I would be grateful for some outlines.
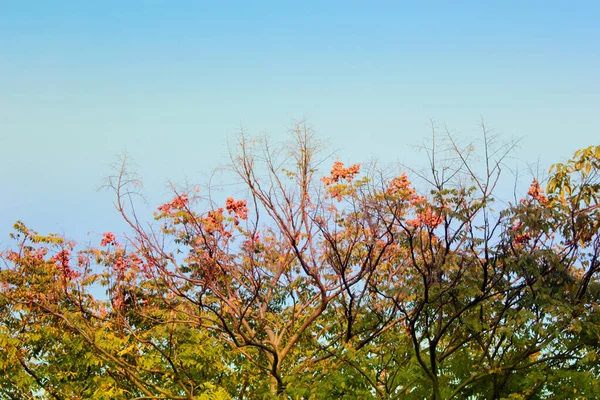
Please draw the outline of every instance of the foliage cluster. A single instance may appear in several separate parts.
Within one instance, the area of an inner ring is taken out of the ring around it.
[[[430,172],[419,175],[428,191],[417,191],[405,173],[388,176],[373,166],[334,164],[329,175],[318,178],[320,144],[305,124],[297,124],[292,145],[275,149],[267,141],[242,138],[230,165],[247,190],[242,200],[231,197],[222,205],[177,190],[172,201],[157,208],[153,225],[140,222],[128,201],[137,182],[124,165],[109,181],[116,194],[116,207],[132,229],[121,237],[107,231],[97,247],[78,249],[74,243],[55,235],[40,235],[19,222],[15,225],[14,246],[2,253],[0,275],[0,397],[18,399],[36,396],[57,399],[210,399],[279,398],[302,399],[543,399],[600,398],[600,306],[599,257],[600,245],[600,146],[579,150],[570,161],[551,167],[546,193],[534,179],[526,196],[509,204],[492,198],[509,148],[494,148],[484,131],[483,173],[479,174],[470,152],[451,140],[445,149],[429,148]]]

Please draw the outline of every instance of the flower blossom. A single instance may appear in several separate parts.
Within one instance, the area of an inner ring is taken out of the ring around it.
[[[400,177],[396,177],[391,181],[386,190],[387,195],[393,195],[400,194],[404,197],[407,198],[412,206],[415,206],[425,201],[427,199],[423,196],[417,195],[416,190],[411,187],[411,183],[404,172]]]
[[[208,211],[207,215],[203,220],[204,224],[204,228],[210,236],[216,232],[220,233],[223,237],[228,238],[232,236],[230,232],[226,230],[223,224],[224,217],[223,215],[224,209],[222,208],[218,208],[220,209]]]
[[[430,229],[434,229],[440,225],[444,220],[443,215],[438,214],[433,211],[431,207],[427,206],[424,210],[418,213],[415,219],[406,221],[408,225],[417,228],[423,226],[425,226]]]
[[[540,185],[537,179],[533,179],[533,180],[528,191],[528,195],[542,204],[547,202],[548,200],[540,186]]]
[[[64,249],[60,251],[56,254],[57,255],[52,256],[50,260],[54,262],[58,262],[58,263],[66,268],[70,267],[69,266],[70,258],[70,253],[68,250]]]
[[[170,203],[163,204],[156,209],[166,214],[170,213],[173,209],[182,209],[189,203],[189,199],[187,194],[177,195]]]
[[[69,264],[70,260],[70,252],[64,248],[55,255],[50,258],[50,261],[57,263],[57,267],[62,273],[65,278],[70,279],[76,278],[79,274],[71,269]]]
[[[103,238],[101,242],[101,246],[106,246],[112,244],[117,244],[115,235],[111,232],[107,232],[103,234]]]
[[[521,245],[526,244],[531,240],[531,236],[527,233],[522,233],[524,234],[519,234],[514,237],[513,242],[516,245]]]
[[[320,180],[325,183],[326,186],[330,185],[334,183],[338,183],[341,179],[345,179],[349,182],[359,173],[360,169],[360,164],[354,164],[346,169],[343,163],[339,161],[335,161],[333,166],[331,170],[331,177],[324,177]]]
[[[175,198],[171,203],[172,207],[178,209],[184,208],[189,202],[188,196],[185,194],[183,194],[176,197]]]
[[[399,177],[394,178],[390,183],[386,191],[387,194],[393,195],[401,191],[405,191],[411,194],[415,193],[414,189],[410,187],[411,183],[405,173],[404,173]]]
[[[527,195],[531,197],[531,199],[522,199],[519,201],[523,204],[530,204],[534,200],[541,204],[544,204],[548,202],[548,198],[544,194],[543,189],[541,188],[538,180],[534,178],[528,190]]]
[[[128,263],[126,259],[121,254],[120,256],[116,257],[113,264],[113,270],[114,270],[121,273],[125,272],[128,266]]]
[[[226,198],[226,208],[229,214],[234,214],[235,217],[244,220],[246,220],[248,216],[248,212],[247,203],[245,200],[236,200],[232,197]]]

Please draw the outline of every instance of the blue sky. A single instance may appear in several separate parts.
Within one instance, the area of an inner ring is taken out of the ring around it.
[[[127,148],[145,181],[147,198],[152,208],[170,197],[166,180],[204,182],[206,173],[227,160],[227,138],[233,138],[242,125],[250,133],[266,132],[281,140],[294,120],[305,118],[348,163],[377,158],[385,162],[423,163],[423,157],[412,148],[428,135],[430,117],[462,137],[476,137],[481,118],[504,139],[521,138],[516,156],[524,162],[540,161],[543,166],[569,157],[576,149],[598,143],[597,115],[600,108],[600,24],[600,3],[596,2],[413,2],[316,2],[86,1],[0,1],[0,157],[3,194],[0,198],[0,244],[8,244],[6,235],[17,218],[41,232],[59,232],[77,240],[87,241],[86,233],[113,230],[120,225],[108,192],[96,192],[116,155]]]

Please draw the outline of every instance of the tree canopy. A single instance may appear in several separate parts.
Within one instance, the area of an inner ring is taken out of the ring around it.
[[[427,148],[428,171],[382,171],[375,163],[347,165],[338,160],[324,168],[321,142],[304,123],[297,124],[290,143],[280,145],[242,135],[229,165],[242,188],[222,202],[205,193],[175,187],[172,200],[158,207],[151,222],[140,220],[131,200],[139,182],[125,161],[108,182],[116,196],[115,206],[130,228],[125,234],[104,233],[96,246],[84,248],[56,234],[41,235],[18,221],[14,227],[14,246],[1,252],[0,289],[0,397],[14,399],[37,397],[52,399],[242,399],[265,398],[312,399],[591,399],[600,397],[600,284],[599,280],[600,224],[600,145],[577,151],[571,160],[551,166],[545,190],[536,178],[515,201],[497,200],[495,192],[511,147],[494,145],[484,130],[479,159],[471,146],[462,147],[450,137]]]

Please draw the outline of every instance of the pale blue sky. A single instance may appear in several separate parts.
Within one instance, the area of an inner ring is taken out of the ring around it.
[[[417,2],[294,2],[110,1],[0,1],[0,158],[3,193],[0,197],[0,244],[7,244],[6,234],[17,218],[43,232],[54,231],[85,242],[85,232],[113,230],[119,220],[112,207],[110,194],[95,192],[115,155],[126,148],[133,155],[146,182],[149,203],[154,207],[168,197],[167,180],[203,182],[205,173],[227,159],[226,137],[233,137],[242,125],[251,133],[265,131],[280,139],[294,119],[306,118],[348,163],[377,157],[384,162],[420,162],[412,147],[428,135],[430,117],[464,137],[477,135],[480,117],[505,138],[523,138],[517,156],[546,165],[569,157],[575,149],[598,143],[600,32],[600,5],[597,1],[557,2]]]

